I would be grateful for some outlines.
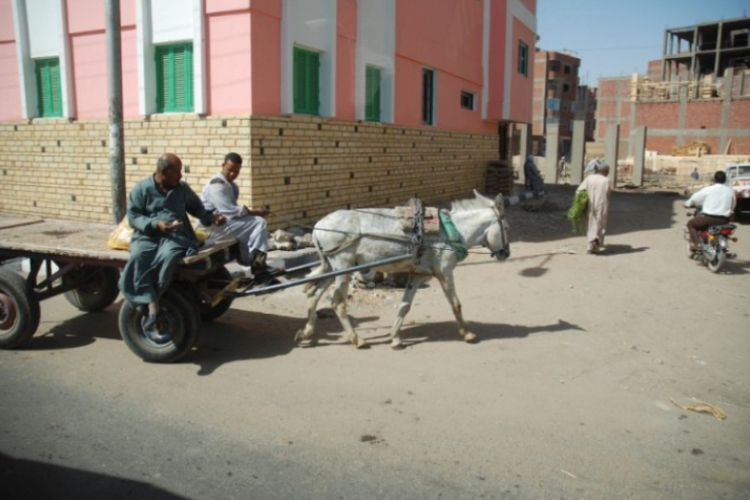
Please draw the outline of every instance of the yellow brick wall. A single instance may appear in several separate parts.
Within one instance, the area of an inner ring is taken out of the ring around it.
[[[483,189],[487,161],[497,159],[497,138],[493,136],[412,129],[380,124],[340,122],[310,117],[262,117],[236,116],[206,117],[190,114],[169,114],[125,122],[125,157],[127,188],[153,172],[158,157],[165,152],[173,152],[182,158],[184,179],[198,192],[210,176],[217,172],[225,154],[233,150],[243,156],[245,163],[239,182],[242,203],[255,206],[267,206],[280,217],[269,217],[271,227],[284,226],[287,218],[309,223],[338,208],[399,205],[415,194],[428,203],[468,196],[473,188]],[[108,133],[109,127],[106,121],[69,121],[65,119],[37,119],[29,123],[0,123],[0,212],[63,219],[112,222]]]

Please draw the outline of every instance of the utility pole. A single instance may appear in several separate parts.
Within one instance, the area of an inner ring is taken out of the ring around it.
[[[126,215],[126,191],[124,153],[123,119],[121,48],[120,15],[120,0],[105,0],[106,33],[109,101],[109,149],[111,184],[112,208],[114,223],[118,224]]]

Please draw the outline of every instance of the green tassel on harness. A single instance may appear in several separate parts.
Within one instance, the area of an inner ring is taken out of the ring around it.
[[[458,262],[460,262],[467,258],[468,254],[468,251],[463,244],[462,239],[455,226],[449,214],[441,210],[439,213],[441,228],[444,230],[449,242],[456,253]]]
[[[582,232],[586,226],[586,222],[589,200],[588,194],[586,190],[576,191],[573,203],[568,211],[567,216],[571,222],[573,227],[573,232]]]

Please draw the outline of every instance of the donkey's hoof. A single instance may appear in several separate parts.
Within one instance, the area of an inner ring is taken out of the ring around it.
[[[397,351],[404,350],[406,346],[399,340],[400,341],[396,341],[392,342],[391,347],[393,350]]]
[[[479,338],[476,334],[472,333],[467,333],[463,338],[466,343],[477,343],[479,342]]]
[[[296,334],[294,338],[294,343],[297,344],[309,339],[312,335],[306,335],[304,329],[300,329]]]
[[[369,349],[370,347],[370,345],[365,341],[366,340],[360,339],[355,343],[356,348],[359,349]]]

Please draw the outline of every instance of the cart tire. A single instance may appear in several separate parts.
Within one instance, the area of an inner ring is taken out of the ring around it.
[[[221,316],[229,310],[233,302],[233,298],[225,298],[215,306],[212,308],[210,303],[204,299],[199,298],[200,316],[202,321],[208,322]],[[212,280],[221,281],[223,285],[232,280],[232,275],[226,267],[221,266],[216,269],[214,273],[208,280],[209,285]]]
[[[119,277],[119,269],[111,267],[99,267],[93,270],[91,266],[83,266],[75,272],[86,273],[94,271],[92,277],[76,288],[64,293],[65,298],[74,306],[82,311],[89,312],[99,312],[111,305],[116,299],[119,293],[118,283]],[[64,275],[62,283],[73,278],[72,276]]]
[[[28,287],[25,279],[16,273],[5,269],[0,269],[0,348],[11,349],[20,346],[31,338],[37,330],[40,319],[40,304],[35,292]]]
[[[130,350],[146,362],[167,363],[176,361],[189,352],[195,344],[199,335],[199,319],[195,309],[182,293],[170,287],[160,300],[161,313],[160,328],[162,332],[171,335],[170,339],[163,343],[157,343],[146,337],[141,326],[143,314],[140,308],[124,301],[119,314],[119,327],[122,338]]]

